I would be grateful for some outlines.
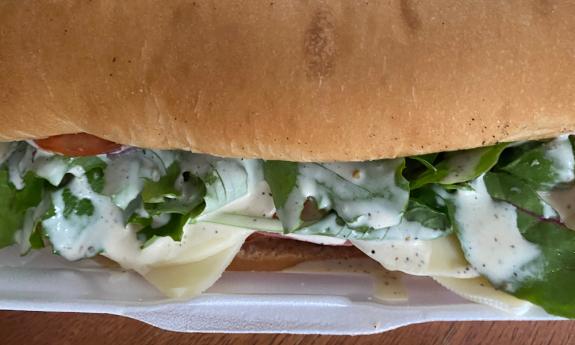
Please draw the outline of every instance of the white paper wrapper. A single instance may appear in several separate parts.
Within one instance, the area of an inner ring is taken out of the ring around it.
[[[410,324],[432,321],[477,320],[557,320],[535,307],[522,316],[512,315],[489,307],[467,301],[448,291],[429,278],[405,276],[404,283],[408,297],[407,301],[382,303],[373,300],[373,282],[370,276],[353,274],[254,273],[228,272],[205,294],[192,300],[176,301],[167,299],[135,273],[105,268],[92,261],[70,263],[45,251],[35,252],[21,258],[13,247],[0,251],[0,309],[16,310],[103,313],[127,316],[164,329],[187,332],[336,334],[365,334],[381,332]]]

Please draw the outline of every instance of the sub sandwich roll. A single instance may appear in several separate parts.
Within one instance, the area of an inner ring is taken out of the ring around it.
[[[228,157],[276,159],[295,161],[355,161],[398,157],[490,145],[499,142],[549,137],[575,128],[575,92],[573,48],[575,37],[574,7],[567,1],[505,1],[467,2],[444,0],[430,2],[409,0],[350,3],[343,1],[188,1],[125,1],[100,0],[87,2],[71,1],[39,2],[3,1],[0,5],[0,119],[3,125],[0,136],[5,141],[48,137],[53,135],[86,132],[117,143],[147,148],[188,150]]]
[[[102,256],[139,273],[169,297],[194,297],[211,287],[227,268],[237,270],[278,270],[314,260],[348,260],[367,255],[388,270],[429,277],[470,299],[522,314],[538,306],[555,315],[574,318],[575,216],[571,210],[575,192],[575,109],[574,71],[575,8],[565,1],[431,2],[403,1],[348,3],[341,1],[276,2],[202,1],[96,1],[0,2],[0,174],[0,247],[18,246],[22,255],[44,247],[71,261]]]

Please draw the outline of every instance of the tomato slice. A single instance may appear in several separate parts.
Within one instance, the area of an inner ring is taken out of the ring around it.
[[[67,156],[89,156],[111,152],[119,150],[122,145],[85,133],[77,133],[75,134],[69,134],[53,136],[43,139],[38,139],[34,141],[40,148]]]

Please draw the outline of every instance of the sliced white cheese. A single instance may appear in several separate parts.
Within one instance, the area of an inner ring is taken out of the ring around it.
[[[531,302],[524,301],[502,291],[496,290],[485,278],[480,277],[469,279],[464,279],[441,277],[432,277],[441,285],[453,292],[467,299],[477,303],[483,304],[517,315],[525,314],[532,306]]]
[[[244,241],[252,231],[226,225],[214,224],[197,223],[185,225],[184,234],[180,242],[174,240],[170,237],[160,237],[145,248],[140,248],[141,244],[136,238],[136,233],[130,226],[118,229],[108,236],[104,245],[104,255],[117,262],[123,267],[143,272],[150,267],[197,262],[217,254]]]
[[[109,238],[104,255],[119,263],[122,267],[134,269],[163,293],[172,298],[188,298],[200,294],[216,282],[239,251],[245,240],[253,231],[224,225],[198,223],[186,225],[181,243],[167,237],[159,238],[146,248],[141,249],[135,238],[135,232],[129,228],[124,229],[116,238]]]
[[[141,273],[143,277],[163,293],[169,297],[174,298],[190,298],[199,295],[210,287],[219,279],[241,248],[243,241],[242,240],[225,249],[220,251],[214,255],[198,261],[182,264],[153,267]]]
[[[356,247],[378,262],[387,269],[393,271],[397,270],[413,275],[469,278],[478,276],[478,274],[469,264],[465,259],[458,243],[454,236],[448,236],[431,240],[370,241],[354,240],[351,241]]]

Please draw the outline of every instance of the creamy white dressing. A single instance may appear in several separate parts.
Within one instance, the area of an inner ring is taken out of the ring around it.
[[[395,270],[414,275],[425,276],[440,276],[466,278],[479,276],[478,274],[469,264],[465,259],[457,241],[453,236],[448,236],[432,240],[424,240],[375,241],[352,240],[351,242],[359,249],[378,262],[385,268],[389,270],[396,271]]]
[[[160,237],[143,249],[133,226],[125,227],[122,212],[116,205],[124,207],[141,192],[142,182],[133,178],[157,180],[175,156],[161,153],[147,162],[129,159],[108,160],[107,180],[123,190],[114,195],[114,201],[92,191],[81,167],[70,168],[58,160],[37,165],[37,173],[57,186],[66,172],[76,176],[68,186],[75,197],[90,199],[94,206],[94,217],[73,215],[65,217],[61,190],[52,195],[56,215],[42,223],[57,253],[72,261],[100,252],[125,268],[136,270],[167,294],[174,297],[189,297],[206,289],[220,276],[254,229],[278,232],[282,230],[282,223],[273,217],[276,211],[269,188],[263,177],[261,163],[256,160],[224,160],[203,155],[183,154],[180,162],[183,169],[201,175],[214,166],[220,180],[212,186],[216,197],[207,201],[206,212],[193,223],[185,225],[182,241],[175,241],[170,237]],[[305,163],[304,171],[298,179],[298,192],[310,196],[315,195],[321,209],[333,207],[326,192],[318,184],[329,187],[339,195],[337,213],[344,217],[353,218],[351,226],[389,227],[389,238],[402,237],[402,240],[368,241],[352,240],[353,244],[387,269],[417,275],[434,276],[445,285],[456,286],[455,280],[445,280],[444,277],[471,278],[483,274],[496,284],[512,279],[519,279],[538,273],[522,268],[541,254],[538,247],[523,239],[516,225],[516,210],[512,205],[492,200],[486,190],[481,177],[472,183],[474,191],[460,190],[455,198],[456,218],[467,256],[473,267],[467,262],[456,239],[452,236],[428,240],[418,239],[431,230],[416,222],[400,221],[408,194],[395,184],[395,169],[380,166],[367,168],[361,163],[336,163],[324,165],[329,170]],[[547,155],[560,169],[560,179],[573,180],[573,158],[565,145],[566,137],[553,140]],[[369,174],[384,175],[385,196],[363,202],[355,200],[354,194],[332,172],[361,188],[369,188]],[[479,161],[479,155],[469,156],[462,154],[452,161],[458,168],[455,175],[446,177],[447,183],[473,171]],[[27,149],[15,164],[9,164],[11,182],[22,187],[22,172],[27,170],[34,157]],[[574,215],[561,208],[573,196],[575,192],[555,191],[544,195],[565,221]],[[290,238],[328,245],[346,244],[345,239],[324,236],[289,234]],[[19,243],[29,238],[29,223],[18,233]],[[551,217],[556,213],[548,206],[544,210],[545,215]],[[51,156],[40,150],[36,160]],[[483,291],[470,293],[482,295]],[[289,197],[288,203],[296,199]]]
[[[247,229],[283,233],[283,228],[281,222],[277,219],[272,218],[276,211],[271,192],[267,183],[263,178],[261,168],[257,162],[246,159],[244,165],[248,174],[248,192],[244,197],[240,198],[210,214],[197,218],[202,222],[215,224],[236,225]],[[333,237],[311,235],[284,234],[285,237],[318,244],[333,245],[344,245],[348,240]]]
[[[237,214],[252,217],[272,218],[276,211],[270,190],[265,180],[260,180],[249,185],[248,190],[249,190],[243,197],[239,198],[228,204],[218,209],[217,212],[201,216],[197,219],[202,220],[207,220],[216,218],[220,215],[225,214]]]
[[[223,212],[232,214],[240,212],[253,217],[272,216],[274,211],[273,203],[267,203],[271,198],[268,194],[267,185],[256,184],[257,180],[248,178],[248,193],[241,197],[233,199],[230,203],[211,213],[198,219],[196,223],[185,225],[182,240],[178,242],[169,237],[159,237],[147,247],[141,249],[135,231],[129,227],[117,231],[107,239],[104,245],[104,255],[117,262],[124,267],[136,270],[165,294],[171,297],[193,297],[211,286],[221,275],[240,249],[245,240],[253,231],[234,226],[209,222]],[[257,170],[252,161],[244,164],[248,173],[257,174]],[[191,164],[195,161],[191,159],[182,164]]]
[[[97,194],[93,192],[85,176],[78,176],[69,183],[68,187],[72,194],[79,199],[85,198],[90,200],[94,207],[94,214],[90,216],[73,214],[64,215],[65,204],[63,198],[63,189],[52,194],[52,202],[55,212],[54,216],[42,222],[43,227],[57,253],[69,260],[78,260],[95,254],[104,249],[103,244],[107,238],[120,228],[123,228],[123,216],[120,210],[111,201],[108,197]]]
[[[553,162],[554,170],[556,177],[556,183],[560,183],[572,181],[575,177],[575,158],[573,154],[572,146],[567,135],[563,135],[545,144],[547,149],[545,155],[545,157]]]
[[[222,207],[238,199],[243,197],[249,192],[251,180],[248,175],[258,170],[259,162],[252,160],[223,159],[209,156],[187,153],[182,154],[180,163],[183,171],[188,171],[204,180],[208,192],[204,199],[206,205],[204,211],[204,215],[219,211]]]
[[[283,232],[283,228],[281,222],[273,217],[276,211],[273,201],[271,192],[267,183],[263,178],[263,174],[260,163],[255,160],[241,160],[247,174],[247,190],[244,195],[217,209],[213,212],[209,212],[199,216],[197,220],[201,222],[234,226],[254,230],[277,232]]]
[[[182,241],[175,241],[170,237],[160,237],[144,248],[138,239],[136,230],[132,225],[124,226],[122,212],[108,197],[97,194],[92,191],[85,176],[80,174],[67,186],[75,197],[90,199],[94,207],[94,215],[89,217],[74,215],[64,216],[63,212],[65,207],[62,197],[62,190],[53,194],[52,200],[56,215],[42,223],[57,253],[70,260],[75,260],[92,255],[101,250],[103,255],[113,260],[126,269],[134,269],[170,297],[191,297],[202,292],[214,283],[229,264],[252,231],[232,226],[199,222],[185,225]]]
[[[338,214],[345,219],[350,219],[355,216],[359,215],[355,221],[348,223],[352,227],[356,227],[365,226],[377,229],[387,227],[398,224],[401,219],[403,209],[407,202],[408,198],[408,194],[396,185],[395,165],[390,161],[370,166],[365,169],[365,163],[347,163],[343,164],[337,163],[325,164],[326,167],[335,172],[344,179],[367,189],[379,190],[383,187],[387,196],[383,198],[379,197],[372,200],[357,200],[352,196],[344,197],[345,202],[341,208],[337,208]],[[344,185],[336,182],[337,195],[347,195]],[[319,180],[324,183],[327,176],[322,176]],[[383,180],[372,178],[373,176],[384,177]],[[377,181],[377,185],[373,184]]]
[[[106,168],[105,175],[105,186],[103,193],[110,196],[116,205],[124,210],[129,204],[133,200],[138,196],[142,189],[146,180],[158,181],[165,169],[163,162],[159,163],[147,157],[139,150],[125,153],[120,157],[110,159]]]
[[[22,189],[24,186],[24,182],[23,178],[26,172],[27,172],[33,161],[35,150],[29,147],[23,147],[18,145],[13,153],[8,160],[8,170],[10,182],[14,185],[16,189]]]
[[[473,190],[459,190],[453,199],[455,206],[455,220],[457,224],[459,237],[468,261],[472,264],[477,271],[486,276],[497,286],[511,280],[522,280],[537,273],[531,268],[525,268],[542,253],[536,245],[525,240],[518,229],[516,208],[512,205],[504,202],[494,201],[487,192],[482,176],[471,183]]]
[[[94,206],[94,214],[90,216],[81,216],[74,214],[64,217],[63,189],[52,194],[52,201],[56,214],[42,223],[55,249],[59,254],[70,260],[76,260],[93,255],[100,251],[126,268],[131,268],[143,272],[149,267],[167,264],[179,264],[199,261],[216,254],[244,240],[252,231],[228,225],[199,222],[185,225],[182,241],[178,242],[169,237],[160,237],[143,249],[133,226],[124,227],[122,211],[107,197],[93,192],[87,180],[80,169],[68,186],[72,194],[79,199],[88,198]],[[266,191],[265,197],[256,193],[250,193],[245,197],[236,200],[219,211],[225,212],[244,211],[249,215],[272,217],[274,210],[266,185],[260,183],[253,192]],[[143,173],[129,174],[127,170],[134,169],[150,168],[145,177],[154,178],[156,165],[134,159],[125,159],[128,163],[115,165],[111,161],[111,171],[115,172],[114,177],[135,175],[141,177]],[[45,177],[58,183],[63,175],[61,167],[67,165],[58,160],[59,164],[48,164],[54,173]],[[134,197],[128,197],[124,200],[130,200]],[[129,180],[126,184],[134,182]]]
[[[195,223],[188,223],[184,228],[184,233],[180,242],[175,241],[169,237],[160,237],[142,250],[134,230],[128,227],[122,231],[118,231],[106,241],[104,255],[118,262],[123,266],[143,272],[153,267],[202,261],[244,241],[247,236],[253,232],[250,228],[216,223],[218,216],[240,214],[251,218],[264,217],[271,217],[275,211],[267,185],[263,180],[258,161],[243,160],[237,165],[245,169],[247,186],[246,192],[240,197],[234,197],[241,191],[222,190],[222,193],[228,193],[233,195],[229,203],[219,208],[214,212],[208,212],[197,219]],[[182,169],[186,170],[190,169],[198,173],[205,173],[203,164],[217,164],[217,161],[207,156],[187,154],[181,161]],[[227,171],[228,167],[218,166],[221,174],[239,172],[238,167],[232,164],[232,171]]]
[[[321,165],[312,163],[300,164],[297,185],[287,199],[285,208],[295,210],[295,214],[287,214],[284,222],[287,228],[292,230],[298,228],[300,224],[299,215],[303,207],[303,200],[309,197],[314,197],[320,209],[328,209],[332,208],[352,227],[360,227],[383,228],[395,225],[400,222],[403,210],[409,197],[408,192],[400,188],[396,183],[395,170],[399,161],[387,161],[375,163],[334,163]],[[368,190],[376,191],[373,195]]]
[[[37,175],[49,181],[52,185],[56,186],[60,184],[65,174],[69,173],[75,176],[79,176],[84,174],[83,168],[79,166],[75,166],[71,167],[64,161],[63,157],[54,157],[54,155],[45,151],[37,150],[34,156],[34,161],[31,168]]]
[[[383,239],[389,239],[393,240],[396,239],[407,240],[414,239],[412,240],[437,238],[442,236],[443,231],[430,228],[424,226],[418,222],[409,221],[404,218],[399,224],[386,229],[386,233]]]

